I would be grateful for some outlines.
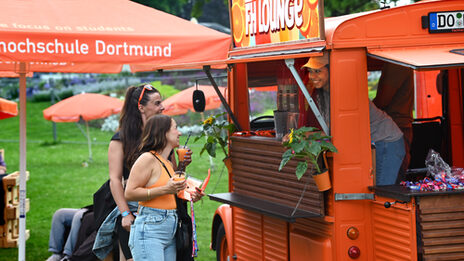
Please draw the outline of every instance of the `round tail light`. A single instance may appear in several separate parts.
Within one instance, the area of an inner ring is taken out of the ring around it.
[[[357,239],[359,236],[359,230],[355,227],[350,227],[349,229],[348,227],[347,234],[348,238],[352,239],[353,240]]]
[[[348,250],[348,256],[353,259],[357,259],[360,255],[360,249],[356,246],[351,246]]]

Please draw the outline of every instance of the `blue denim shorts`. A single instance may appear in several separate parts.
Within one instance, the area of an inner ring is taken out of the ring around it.
[[[402,136],[401,138],[396,141],[390,142],[384,142],[380,141],[375,143],[376,149],[376,185],[394,185],[398,175],[398,173],[405,155],[405,149],[404,140]]]
[[[175,234],[176,232],[178,219],[176,209],[170,210],[152,208],[148,207],[140,206],[137,217],[134,223],[131,227],[129,239],[129,246],[134,260],[140,261],[145,260],[176,261],[176,249]]]

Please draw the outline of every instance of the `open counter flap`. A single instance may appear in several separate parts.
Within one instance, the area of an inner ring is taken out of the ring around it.
[[[384,61],[394,63],[403,66],[409,67],[413,69],[435,69],[455,67],[464,66],[464,44],[459,45],[435,46],[430,46],[394,48],[370,49],[368,51],[368,56]]]

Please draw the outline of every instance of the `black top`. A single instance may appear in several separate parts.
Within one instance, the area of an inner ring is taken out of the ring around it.
[[[127,180],[129,176],[130,172],[130,169],[128,169],[125,160],[123,163],[123,174],[124,180]],[[119,131],[115,133],[111,139],[113,142],[113,140],[120,141],[121,141],[120,135]]]

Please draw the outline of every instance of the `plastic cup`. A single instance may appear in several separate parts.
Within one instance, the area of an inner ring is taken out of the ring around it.
[[[185,180],[186,173],[181,171],[176,171],[174,177],[173,176],[174,181],[181,181]]]
[[[188,151],[188,147],[184,146],[179,146],[176,151],[177,151],[178,158],[179,162],[181,162],[185,160],[185,155],[186,155]]]

